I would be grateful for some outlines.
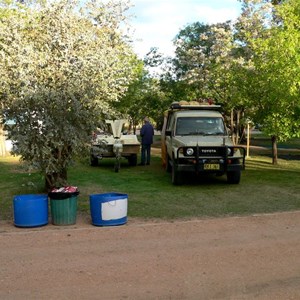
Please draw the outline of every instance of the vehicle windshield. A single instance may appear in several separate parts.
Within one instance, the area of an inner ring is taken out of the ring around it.
[[[175,135],[224,135],[225,131],[223,120],[221,117],[180,117],[177,119]]]

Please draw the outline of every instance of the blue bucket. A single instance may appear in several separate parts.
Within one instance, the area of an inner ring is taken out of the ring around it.
[[[118,193],[105,193],[103,194],[98,194],[90,195],[90,210],[91,212],[92,224],[98,226],[104,226],[121,225],[126,223],[127,221],[128,194]]]
[[[14,222],[15,226],[20,227],[35,227],[42,226],[48,224],[48,196],[45,194],[27,194],[23,195],[19,195],[15,196],[13,200]]]

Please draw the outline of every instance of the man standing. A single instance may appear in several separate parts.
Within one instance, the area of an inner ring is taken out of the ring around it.
[[[141,129],[140,134],[140,135],[142,138],[142,143],[141,141],[142,146],[141,151],[141,161],[140,165],[145,165],[145,164],[149,165],[150,164],[151,144],[153,143],[153,139],[154,131],[153,127],[150,123],[148,118],[146,116],[144,119],[144,124]]]

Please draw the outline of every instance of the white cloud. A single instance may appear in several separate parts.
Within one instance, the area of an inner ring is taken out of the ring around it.
[[[173,55],[173,50],[172,41],[179,32],[179,30],[183,28],[187,25],[197,21],[210,24],[219,22],[223,22],[237,17],[240,11],[240,3],[236,0],[154,0],[131,0],[134,5],[130,12],[137,16],[133,19],[132,24],[135,29],[135,38],[141,41],[135,41],[134,48],[138,55],[142,57],[149,51],[151,47],[158,47],[160,51],[167,55]]]

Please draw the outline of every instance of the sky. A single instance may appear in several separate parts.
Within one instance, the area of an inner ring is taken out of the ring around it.
[[[229,20],[233,20],[237,18],[241,11],[241,3],[237,0],[131,0],[132,6],[128,12],[133,15],[130,23],[133,27],[134,31],[134,50],[141,59],[148,53],[151,47],[157,47],[162,54],[168,56],[172,56],[174,52],[172,41],[179,32],[182,29],[187,25],[196,22],[202,22],[206,24],[212,24]]]

